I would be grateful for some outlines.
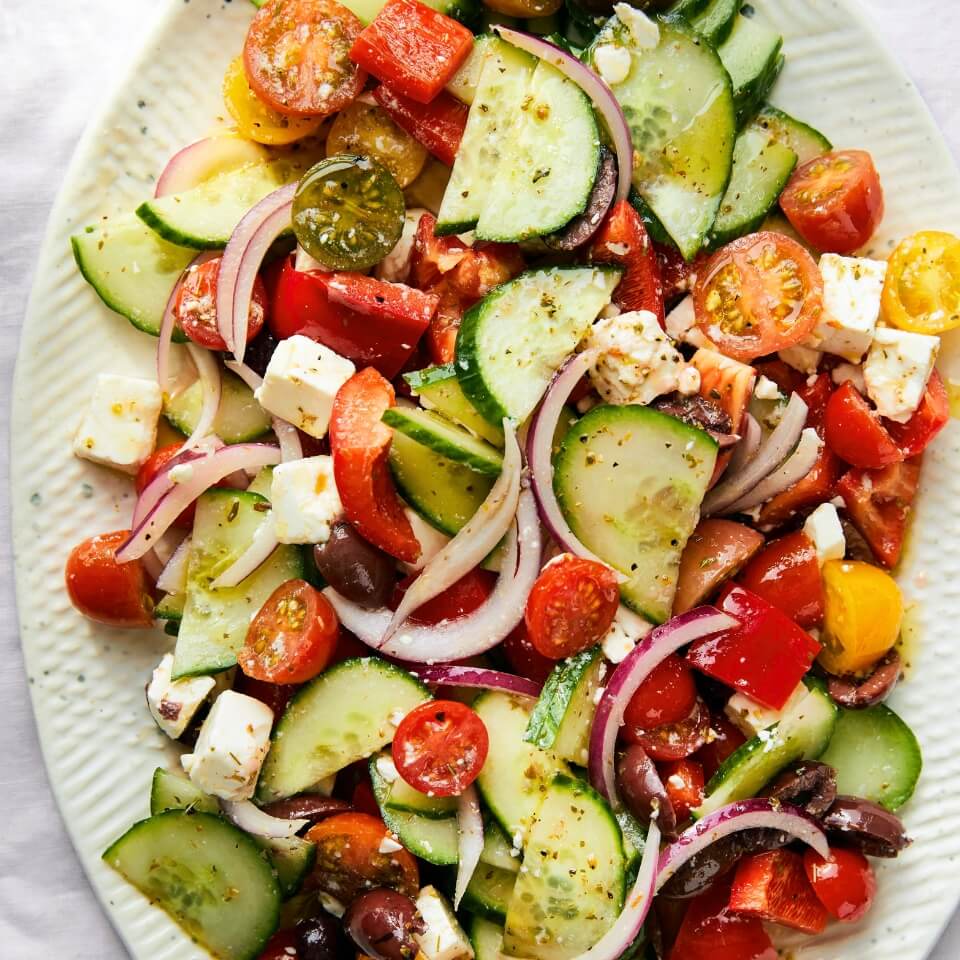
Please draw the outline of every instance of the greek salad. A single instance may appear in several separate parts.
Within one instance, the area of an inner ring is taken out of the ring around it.
[[[949,420],[949,394],[935,368],[941,333],[960,325],[960,239],[944,232],[916,233],[884,257],[869,246],[885,210],[881,180],[870,154],[828,137],[769,102],[784,61],[783,39],[741,0],[677,0],[674,5],[583,0],[270,0],[255,7],[242,49],[226,69],[222,92],[232,125],[181,149],[158,176],[153,197],[74,236],[75,263],[104,303],[156,341],[156,377],[103,372],[78,420],[75,455],[133,478],[137,494],[127,526],[80,543],[66,561],[66,587],[77,611],[109,626],[166,630],[172,645],[146,680],[146,707],[179,759],[154,774],[148,810],[102,857],[212,956],[229,960],[463,960],[770,959],[788,942],[864,918],[875,896],[874,859],[897,857],[910,843],[899,816],[922,772],[918,740],[886,701],[907,667],[900,642],[905,605],[895,579],[926,448]]]

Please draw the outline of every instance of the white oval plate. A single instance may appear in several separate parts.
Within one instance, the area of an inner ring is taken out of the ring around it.
[[[220,84],[226,65],[239,49],[253,9],[242,0],[170,0],[167,14],[99,118],[87,129],[53,210],[28,311],[16,373],[12,430],[14,539],[20,623],[34,706],[49,775],[75,846],[95,889],[133,956],[158,960],[206,956],[179,929],[99,860],[102,850],[134,821],[146,816],[152,769],[176,758],[145,710],[142,686],[170,641],[161,634],[116,631],[92,625],[72,610],[63,588],[63,564],[71,546],[88,535],[127,526],[133,502],[130,481],[72,458],[69,443],[97,372],[153,373],[154,343],[104,307],[75,270],[68,236],[102,216],[130,210],[152,192],[152,180],[175,149],[205,133],[221,116]],[[893,702],[917,733],[924,748],[925,774],[904,816],[916,843],[896,862],[879,864],[879,894],[868,922],[850,928],[836,927],[794,952],[796,960],[914,960],[926,956],[960,897],[960,873],[953,864],[960,848],[960,753],[956,749],[960,667],[953,621],[960,619],[960,570],[948,547],[960,541],[960,426],[952,423],[927,456],[912,543],[899,580],[915,607],[922,639],[911,655],[911,674]],[[873,250],[883,256],[900,237],[920,228],[960,229],[960,177],[916,90],[858,13],[852,0],[755,0],[759,15],[775,24],[786,38],[787,67],[776,88],[775,103],[822,129],[839,146],[862,147],[873,152],[885,186],[887,214]],[[960,366],[957,340],[945,346],[942,367]]]

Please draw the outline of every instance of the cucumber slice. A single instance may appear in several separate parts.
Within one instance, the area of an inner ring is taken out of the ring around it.
[[[409,813],[413,813],[431,819],[443,819],[456,815],[457,803],[456,797],[432,797],[417,790],[398,776],[389,786],[385,801],[386,806],[393,810]]]
[[[504,445],[503,429],[499,426],[491,424],[477,412],[460,387],[454,364],[440,365],[405,374],[404,378],[413,393],[424,408],[435,410],[480,438],[501,449]]]
[[[376,757],[372,757],[368,765],[374,794],[385,823],[411,853],[430,863],[443,866],[457,864],[459,859],[457,823],[455,817],[432,819],[416,814],[392,809],[385,803],[391,787],[376,768]]]
[[[479,87],[482,70],[487,59],[496,52],[497,45],[504,42],[491,33],[484,33],[474,38],[474,42],[468,57],[447,84],[446,89],[455,97],[468,105],[472,105]]]
[[[269,504],[262,496],[244,491],[213,489],[198,498],[188,566],[186,600],[176,646],[173,678],[214,673],[235,666],[237,653],[244,643],[250,621],[277,587],[289,580],[301,577],[303,573],[302,553],[297,546],[280,545],[258,569],[235,587],[214,589],[211,583],[248,548],[261,524],[269,521]]]
[[[449,460],[401,433],[394,433],[389,454],[389,465],[398,490],[407,502],[431,525],[450,536],[455,536],[474,514],[486,498],[494,484],[492,479],[478,474],[467,467]]]
[[[495,173],[497,187],[487,195],[476,228],[478,239],[503,242],[516,242],[553,233],[584,212],[589,201],[600,164],[600,132],[591,102],[581,88],[550,64],[542,61],[536,67],[518,115],[503,144],[502,155]]]
[[[316,858],[316,845],[299,837],[288,838],[254,838],[257,845],[266,852],[273,867],[283,900],[285,900],[297,893],[314,865]]]
[[[594,696],[606,671],[605,661],[599,647],[582,652],[556,665],[548,678],[531,716],[524,739],[542,748],[551,750],[560,758],[582,766],[586,765],[590,730],[596,707]]]
[[[568,433],[555,460],[554,486],[564,515],[581,541],[607,562],[630,578],[620,586],[624,604],[657,624],[669,618],[675,592],[681,553],[699,518],[699,509],[716,461],[717,445],[706,433],[648,407],[600,405],[585,415]]]
[[[470,922],[468,932],[475,954],[475,960],[503,960],[501,951],[504,933],[503,926],[481,916],[474,916]]]
[[[742,125],[754,114],[769,92],[778,75],[782,64],[781,51],[783,40],[781,35],[746,16],[739,15],[735,18],[731,34],[717,51],[731,78],[738,123]]]
[[[482,863],[480,863],[475,870],[464,893],[461,903],[462,908],[497,923],[502,923],[506,920],[508,906],[519,874]]]
[[[464,314],[456,341],[456,366],[461,388],[470,401],[489,422],[500,425],[505,416],[521,423],[534,410],[557,368],[583,338],[595,318],[607,304],[620,278],[620,270],[597,267],[550,267],[527,272],[496,289]]]
[[[203,792],[186,777],[172,773],[162,768],[156,768],[152,779],[150,799],[150,810],[152,817],[171,810],[184,810],[215,814],[221,811],[216,799]]]
[[[345,660],[326,671],[299,690],[274,728],[271,747],[258,781],[257,796],[261,803],[292,796],[356,761],[369,757],[392,740],[395,730],[390,718],[397,713],[402,716],[430,697],[426,687],[409,673],[385,661],[371,658]]]
[[[818,130],[767,103],[753,120],[753,125],[767,131],[779,142],[793,150],[797,155],[799,165],[832,150],[832,143]]]
[[[131,214],[106,221],[71,237],[72,250],[79,271],[106,305],[129,320],[135,328],[158,337],[165,308],[175,283],[196,254],[165,241]],[[175,330],[174,339],[182,343],[186,338],[179,330]]]
[[[714,47],[721,46],[730,34],[741,5],[742,0],[711,0],[700,13],[690,18],[690,25]]]
[[[688,261],[699,251],[713,223],[731,173],[736,120],[731,79],[716,53],[693,29],[681,22],[660,21],[660,42],[656,50],[637,48],[628,32],[614,16],[598,35],[586,57],[593,67],[593,50],[606,43],[630,50],[632,65],[626,80],[611,87],[622,106],[632,132],[636,159],[632,184]]]
[[[247,493],[256,493],[268,500],[270,499],[272,486],[273,468],[271,465],[260,469],[247,488]]]
[[[502,469],[503,456],[496,448],[484,441],[476,438],[438,413],[417,408],[403,407],[394,407],[385,411],[382,418],[384,423],[453,462],[461,463],[480,475],[498,477]]]
[[[489,55],[482,66],[472,106],[438,215],[435,234],[439,236],[460,233],[475,227],[488,200],[500,188],[499,177],[501,160],[530,84],[537,61],[528,54],[497,39],[489,47]]]
[[[757,229],[768,213],[776,204],[797,163],[797,155],[790,148],[771,137],[769,133],[750,125],[739,134],[735,146],[732,176],[712,230],[711,243],[718,246]]]
[[[807,695],[785,714],[780,722],[764,730],[737,749],[720,767],[708,783],[704,802],[691,813],[698,819],[729,803],[754,796],[786,766],[798,759],[814,759],[820,756],[830,742],[837,724],[837,709],[821,684],[811,681]]]
[[[259,439],[271,430],[271,419],[255,398],[249,387],[238,377],[226,370],[220,370],[222,390],[220,405],[211,431],[228,444],[247,442]],[[199,421],[203,398],[203,390],[200,382],[196,381],[189,387],[165,402],[163,414],[173,427],[186,436],[191,434]]]
[[[513,846],[495,820],[488,818],[485,822],[484,846],[480,858],[482,863],[513,873],[519,872],[520,866],[519,854],[515,856],[511,851]]]
[[[506,916],[503,951],[506,956],[564,960],[585,954],[611,928],[622,908],[625,886],[625,866],[620,831],[606,801],[585,783],[560,774],[550,784],[524,847],[524,869],[518,877]]]
[[[178,594],[166,593],[157,604],[154,610],[154,615],[156,619],[169,621],[173,621],[179,623],[182,619],[186,598],[185,594]]]
[[[227,960],[254,960],[278,926],[281,894],[270,864],[250,837],[215,815],[171,810],[135,824],[103,853],[103,860],[170,916],[183,930],[215,956]]]
[[[533,709],[529,699],[489,690],[480,695],[472,706],[483,721],[496,749],[490,752],[477,780],[477,785],[487,806],[512,840],[525,835],[531,826],[544,793],[556,773],[566,773],[567,767],[563,761],[523,739]]]
[[[869,799],[892,811],[898,809],[912,797],[922,769],[922,755],[920,746],[912,730],[896,713],[882,703],[863,710],[840,709],[835,731],[821,760],[836,769],[838,792]]]

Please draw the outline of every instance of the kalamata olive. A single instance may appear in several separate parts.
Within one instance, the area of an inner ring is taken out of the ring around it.
[[[378,888],[361,895],[352,901],[343,918],[344,925],[350,937],[361,951],[375,960],[409,960],[416,955],[418,948],[413,938],[413,933],[423,933],[424,926],[413,901],[408,897],[387,888]]]
[[[271,816],[281,819],[308,819],[312,825],[332,815],[346,812],[351,809],[350,804],[344,800],[333,797],[328,797],[317,794],[302,794],[289,798],[275,801],[265,805],[262,809]]]
[[[341,923],[330,914],[323,912],[315,916],[299,920],[295,927],[297,939],[297,960],[338,960],[348,954],[349,950]]]
[[[869,675],[863,679],[852,677],[830,677],[828,681],[828,693],[835,702],[848,709],[864,709],[884,701],[889,697],[899,680],[901,673],[901,660],[896,650],[891,650],[884,658],[880,660]]]
[[[859,797],[842,795],[837,797],[830,809],[823,818],[823,825],[831,838],[858,849],[866,855],[881,858],[895,858],[898,853],[912,842],[906,834],[902,821],[893,813],[873,802]]]
[[[689,425],[707,431],[720,434],[730,434],[732,429],[732,418],[715,403],[708,399],[696,395],[688,396],[674,392],[658,398],[651,405],[662,412],[678,419]]]
[[[728,872],[744,856],[781,847],[790,842],[790,835],[773,829],[757,828],[738,832],[718,840],[705,849],[694,855],[663,885],[660,892],[663,896],[675,899],[692,898],[707,889],[716,880]]]
[[[846,518],[840,518],[846,544],[845,559],[873,563],[877,563],[876,558],[866,540],[856,527]]]
[[[375,608],[385,606],[393,593],[395,582],[395,563],[389,556],[367,541],[346,521],[339,521],[332,526],[330,537],[326,543],[314,546],[315,561],[321,575],[334,589],[348,599],[364,607]]]
[[[261,377],[265,376],[266,369],[279,342],[267,326],[264,326],[258,336],[247,345],[244,362]]]
[[[599,227],[613,203],[617,185],[617,164],[613,155],[607,148],[602,148],[600,166],[585,211],[571,221],[561,230],[544,238],[546,245],[554,250],[571,251],[584,244],[592,237]]]
[[[788,766],[767,788],[767,795],[783,803],[800,808],[812,816],[818,818],[824,815],[830,808],[837,796],[836,771],[828,765],[814,761],[798,761]]]
[[[619,757],[616,767],[617,785],[622,798],[630,812],[643,824],[655,817],[664,837],[669,840],[675,839],[677,823],[676,813],[653,762],[641,746],[632,744]]]

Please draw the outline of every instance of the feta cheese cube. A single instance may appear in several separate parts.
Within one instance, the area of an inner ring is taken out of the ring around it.
[[[194,784],[206,793],[223,799],[237,801],[251,799],[260,770],[269,749],[273,711],[259,700],[227,689],[217,698],[203,724],[193,753],[181,757],[181,765]]]
[[[605,43],[598,45],[594,53],[594,61],[601,78],[611,85],[619,84],[626,80],[629,75],[632,63],[630,51],[624,47],[613,43]]]
[[[472,960],[474,952],[470,942],[459,923],[449,903],[433,886],[426,886],[420,890],[416,900],[416,906],[425,926],[425,933],[413,935],[426,960]]]
[[[811,347],[799,344],[782,350],[778,353],[779,358],[789,366],[805,374],[812,374],[816,372],[821,358],[820,351]]]
[[[329,539],[332,525],[344,511],[334,479],[332,457],[324,455],[278,464],[273,471],[271,487],[271,498],[274,529],[279,542],[289,544],[323,544]]]
[[[660,33],[657,23],[641,11],[623,2],[614,5],[614,12],[619,20],[628,30],[635,44],[641,48],[654,49],[659,45]]]
[[[303,336],[297,335],[280,341],[269,362],[263,382],[254,395],[266,411],[287,421],[315,438],[323,438],[327,432],[334,398],[338,390],[356,371],[353,363],[323,345]]]
[[[889,328],[880,328],[864,363],[863,371],[868,395],[875,405],[880,415],[901,423],[907,422],[918,409],[934,366],[940,345],[939,337],[913,333]]]
[[[823,254],[819,263],[824,285],[824,310],[822,318],[815,328],[808,344],[822,351],[840,356],[853,363],[859,362],[870,347],[879,317],[881,296],[887,265],[885,261],[877,261],[861,258],[848,258],[833,254]]]
[[[601,641],[601,646],[604,656],[613,663],[618,663],[625,659],[634,648],[637,642],[652,630],[653,626],[643,618],[622,604],[620,604],[613,622]]]
[[[422,208],[411,208],[406,211],[401,236],[394,247],[374,269],[375,277],[383,281],[405,283],[409,278],[416,235],[421,216],[429,212]]]
[[[75,434],[73,449],[76,456],[134,475],[140,466],[150,455],[155,447],[158,421],[162,408],[162,394],[156,381],[113,374],[100,374],[97,380],[92,398]]]
[[[421,552],[419,559],[414,563],[402,563],[403,569],[408,573],[416,573],[421,571],[427,563],[445,547],[450,538],[429,524],[415,511],[411,509],[405,509],[404,511],[411,524],[415,536],[420,544]]]
[[[758,379],[754,391],[754,396],[759,400],[779,401],[782,397],[779,388],[776,383],[765,376],[761,375]]]
[[[173,655],[167,653],[154,670],[146,691],[146,697],[149,709],[158,726],[170,738],[176,740],[183,734],[193,717],[215,686],[215,678],[208,676],[172,680]]]
[[[844,532],[835,504],[825,503],[817,507],[809,516],[804,524],[803,531],[813,541],[821,566],[828,560],[841,560],[845,557],[846,545]]]
[[[734,694],[728,701],[725,707],[725,712],[728,717],[741,731],[748,738],[755,736],[763,730],[781,721],[784,715],[793,709],[808,692],[805,686],[800,682],[780,711],[768,708],[740,692]]]

